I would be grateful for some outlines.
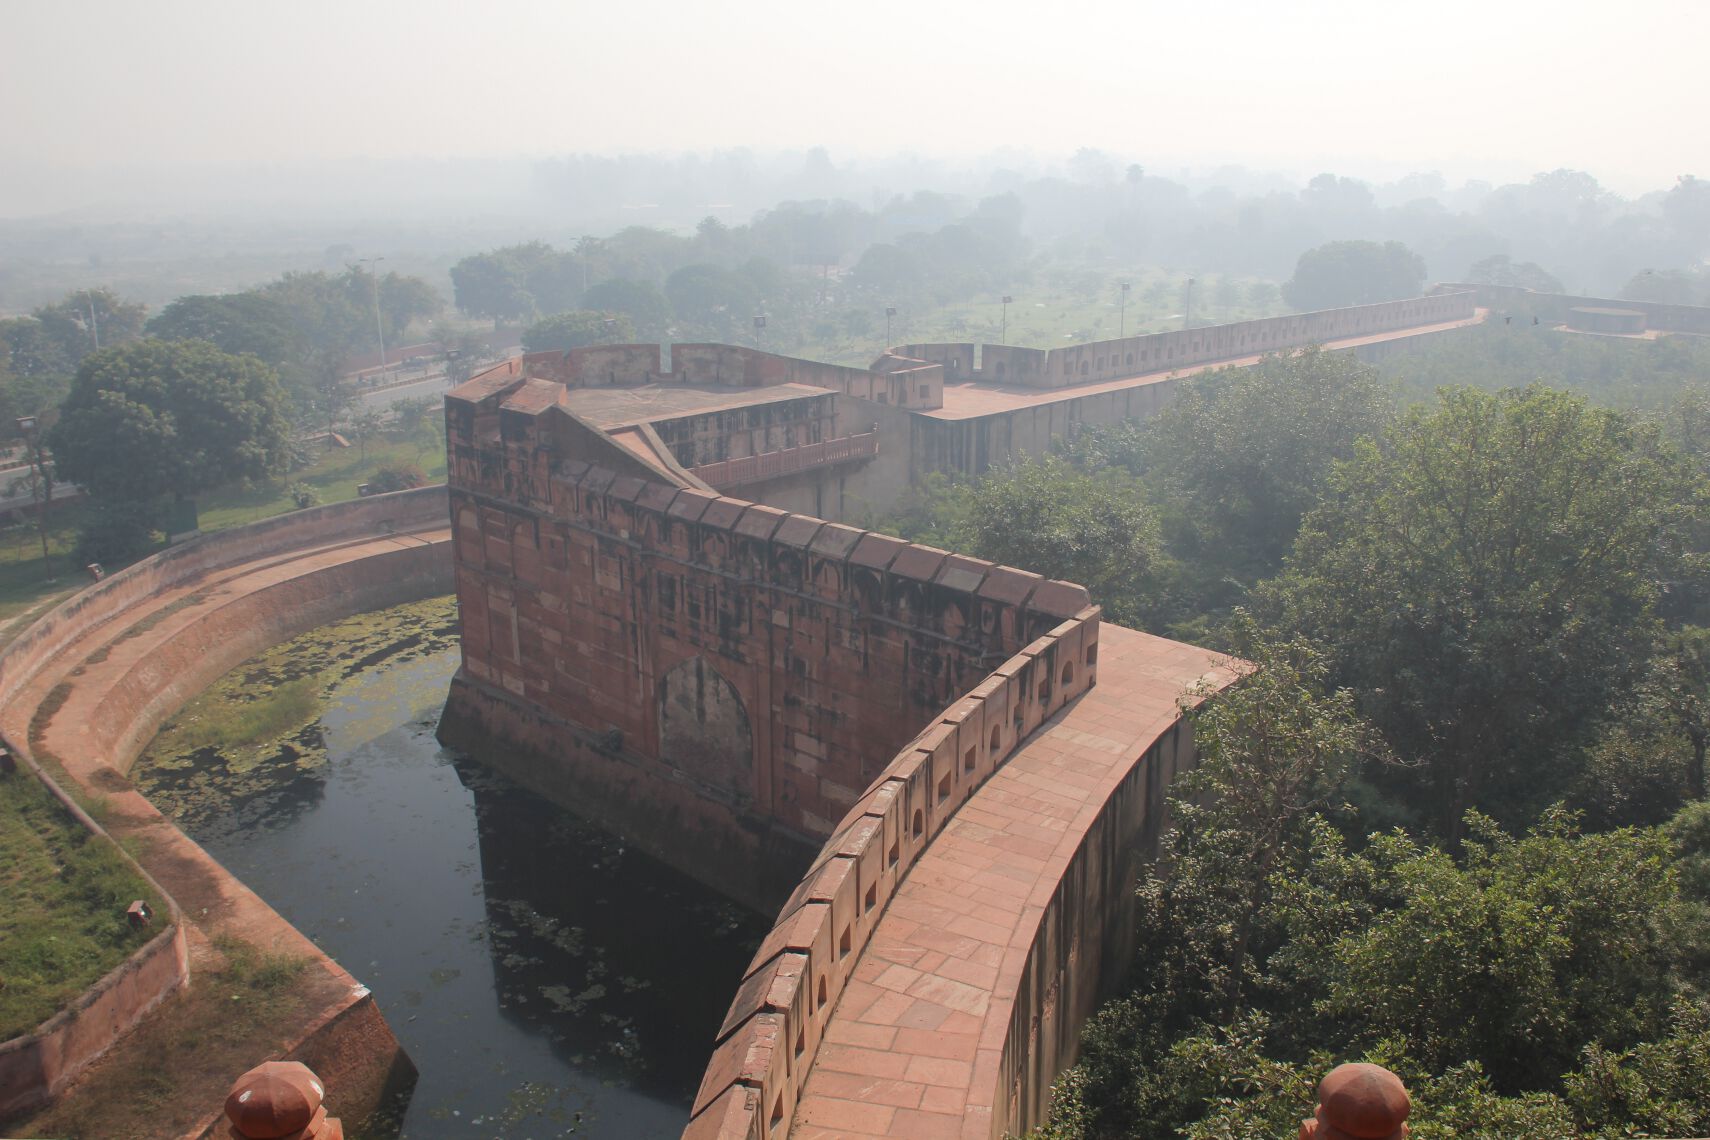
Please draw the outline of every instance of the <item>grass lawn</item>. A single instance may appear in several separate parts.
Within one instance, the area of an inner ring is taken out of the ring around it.
[[[124,910],[133,899],[146,899],[159,918],[162,912],[159,901],[110,842],[87,833],[31,774],[21,771],[0,778],[0,895],[7,903],[0,911],[0,1041],[35,1028],[144,944],[154,931],[134,932],[127,923]]]
[[[446,468],[442,441],[424,434],[418,439],[405,440],[389,437],[368,440],[366,446],[324,450],[311,466],[293,473],[278,483],[254,488],[234,487],[208,494],[199,499],[199,526],[204,532],[245,524],[297,509],[288,488],[298,482],[312,489],[321,503],[328,504],[357,498],[357,487],[386,465],[405,464],[419,467],[431,483],[444,481]],[[49,519],[49,557],[43,561],[37,522],[33,517],[0,530],[0,647],[60,599],[89,584],[87,573],[71,558],[85,510],[80,502],[53,506]],[[109,574],[122,567],[108,564]]]

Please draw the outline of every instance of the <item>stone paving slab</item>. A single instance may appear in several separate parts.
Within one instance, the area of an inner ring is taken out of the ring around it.
[[[790,1133],[793,1138],[865,1137],[984,1138],[990,1135],[999,1066],[1021,975],[1043,914],[1083,836],[1134,764],[1179,717],[1177,699],[1203,677],[1229,677],[1212,652],[1106,624],[1101,627],[1098,684],[1047,723],[973,795],[920,857],[887,908],[824,1031],[824,1041],[805,1084]]]

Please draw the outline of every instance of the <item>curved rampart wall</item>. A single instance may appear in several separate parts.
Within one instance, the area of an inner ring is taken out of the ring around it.
[[[21,688],[74,639],[143,599],[217,569],[310,546],[420,528],[448,519],[447,494],[444,484],[299,511],[252,524],[215,532],[173,547],[114,574],[84,590],[46,614],[0,652],[0,707],[8,706]]]
[[[1091,606],[1058,625],[1013,656],[901,750],[874,784],[846,815],[784,907],[742,981],[697,1096],[686,1137],[757,1138],[785,1135],[826,1025],[873,932],[908,871],[959,808],[1046,720],[1093,686],[1096,678],[1099,611]]]
[[[1657,330],[1710,335],[1710,307],[1667,304],[1630,299],[1617,299],[1537,292],[1523,287],[1462,283],[1451,283],[1437,287],[1446,291],[1460,290],[1471,291],[1481,305],[1502,309],[1511,309],[1556,321],[1568,321],[1570,310],[1584,307],[1632,310],[1643,314],[1648,328]]]
[[[1047,350],[991,344],[980,345],[978,371],[962,372],[973,363],[970,344],[921,344],[898,349],[905,356],[956,366],[956,373],[984,381],[1042,388],[1057,388],[1168,370],[1295,347],[1471,318],[1475,313],[1475,294],[1467,290],[1406,299],[1064,346]]]
[[[0,714],[9,744],[34,769],[28,739],[34,710],[17,705],[25,689],[51,666],[70,672],[67,650],[111,621],[115,639],[125,635],[124,612],[164,591],[184,587],[223,569],[277,558],[282,563],[308,548],[330,551],[323,564],[233,596],[183,628],[126,672],[100,706],[101,714],[80,726],[88,753],[72,759],[82,771],[101,764],[123,772],[164,720],[213,680],[265,647],[352,613],[452,589],[449,542],[399,541],[395,547],[354,561],[337,557],[338,546],[443,526],[448,515],[444,485],[311,509],[205,536],[150,557],[92,586],[45,615],[0,653]],[[188,978],[188,959],[179,907],[169,891],[150,879],[169,911],[170,926],[35,1033],[0,1046],[0,1116],[27,1110],[50,1098]],[[357,989],[288,1046],[293,1054],[345,1062],[323,1071],[353,1106],[377,1095],[396,1044],[365,990]],[[348,976],[299,934],[296,947],[348,980]],[[249,894],[197,847],[207,873]],[[47,784],[91,830],[101,831],[49,778]],[[359,1040],[372,1047],[370,1056],[355,1056],[350,1043]]]

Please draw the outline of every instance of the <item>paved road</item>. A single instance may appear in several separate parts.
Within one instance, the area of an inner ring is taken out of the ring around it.
[[[438,397],[451,387],[446,376],[441,372],[411,383],[374,391],[360,393],[357,398],[363,407],[388,408],[400,401],[427,396]]]

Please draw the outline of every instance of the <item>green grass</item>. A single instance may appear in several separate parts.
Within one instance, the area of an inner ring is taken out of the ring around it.
[[[158,900],[110,841],[89,834],[38,781],[23,771],[0,777],[0,897],[7,901],[0,909],[0,1041],[29,1031],[60,1010],[147,941],[155,931],[133,932],[126,921],[125,909],[133,899],[146,899],[159,918],[163,911]]]
[[[290,484],[301,483],[314,490],[322,505],[356,499],[358,485],[369,481],[380,468],[401,463],[420,467],[430,483],[444,481],[446,468],[443,444],[436,438],[429,440],[425,435],[419,440],[404,440],[388,437],[368,440],[365,449],[359,446],[325,449],[313,465],[288,476],[278,484],[249,488],[232,488],[204,495],[199,500],[199,526],[204,532],[257,521],[297,509],[289,493]]]
[[[250,488],[236,487],[210,493],[201,498],[199,524],[203,532],[251,523],[297,509],[288,488],[299,481],[312,489],[323,505],[357,498],[357,487],[385,465],[405,464],[420,467],[430,482],[444,481],[446,467],[442,442],[423,433],[420,439],[370,439],[365,448],[326,449],[313,464],[276,483]],[[54,506],[49,517],[49,556],[44,561],[35,517],[0,530],[0,647],[8,642],[42,611],[90,583],[85,571],[71,557],[86,510],[81,502]],[[108,564],[108,574],[123,567]]]
[[[173,748],[185,750],[237,748],[272,740],[317,718],[322,680],[319,674],[310,674],[269,688],[253,699],[203,704],[195,713],[174,723],[171,735]]]

